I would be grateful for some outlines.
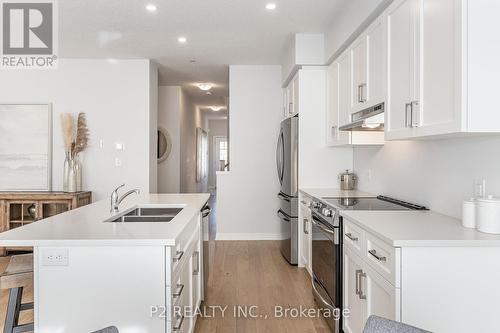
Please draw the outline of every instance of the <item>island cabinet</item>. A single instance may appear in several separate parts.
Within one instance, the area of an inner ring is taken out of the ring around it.
[[[1,232],[13,229],[46,218],[83,206],[90,204],[92,201],[92,192],[78,192],[74,193],[58,192],[0,192],[0,230]],[[0,256],[8,254],[13,251],[22,251],[31,250],[31,247],[8,247],[4,248],[0,248]]]
[[[172,232],[178,235],[173,239],[141,238],[157,227],[155,223],[137,225],[132,223],[121,223],[115,235],[135,235],[122,240],[97,238],[87,242],[63,242],[60,246],[55,243],[49,247],[35,246],[35,332],[91,332],[110,326],[116,326],[120,332],[153,332],[158,333],[193,332],[202,296],[203,270],[201,240],[201,214],[197,214],[190,221],[179,220],[172,225]],[[63,263],[51,263],[47,258],[56,256],[60,253]]]
[[[344,216],[343,231],[343,308],[349,310],[349,315],[343,318],[343,330],[347,333],[362,333],[367,319],[371,314],[401,322],[433,332],[451,333],[480,332],[491,332],[498,331],[498,301],[500,294],[498,283],[500,279],[500,250],[499,243],[485,237],[485,242],[481,243],[474,231],[469,230],[461,231],[459,223],[454,228],[448,221],[435,227],[442,230],[455,229],[464,240],[455,239],[450,242],[439,236],[422,240],[406,237],[401,240],[389,240],[378,237],[374,231],[368,229]],[[421,236],[425,231],[421,229],[414,231]],[[366,220],[364,225],[369,225],[370,221]],[[403,225],[398,232],[402,232]]]

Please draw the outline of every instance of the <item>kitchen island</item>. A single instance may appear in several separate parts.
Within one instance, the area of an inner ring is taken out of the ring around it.
[[[127,198],[120,207],[120,213],[111,215],[109,201],[105,200],[0,234],[0,246],[34,246],[34,302],[35,332],[43,333],[64,332],[91,332],[114,324],[121,333],[172,332],[191,332],[194,328],[196,317],[189,314],[189,310],[196,308],[201,303],[203,274],[202,254],[201,211],[209,198],[209,194],[147,194]],[[132,215],[140,209],[155,211],[177,208],[177,214],[169,222],[110,222],[123,215]],[[185,307],[186,311],[173,311]]]

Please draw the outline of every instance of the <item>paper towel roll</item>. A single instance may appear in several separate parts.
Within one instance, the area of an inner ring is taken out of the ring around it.
[[[462,221],[463,227],[468,228],[476,228],[476,202],[473,198],[469,200],[465,200],[463,201],[462,212]]]

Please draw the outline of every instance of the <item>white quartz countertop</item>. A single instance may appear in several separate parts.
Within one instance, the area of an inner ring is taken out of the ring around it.
[[[341,211],[341,215],[348,220],[358,225],[392,246],[397,247],[431,247],[454,246],[500,246],[500,235],[495,235],[478,232],[477,230],[463,227],[460,220],[430,211]]]
[[[104,200],[15,229],[0,233],[0,246],[123,246],[150,246],[157,245],[174,246],[176,238],[184,228],[200,211],[209,199],[210,194],[143,194],[128,196],[120,205],[120,213],[137,206],[162,207],[183,207],[182,211],[173,219],[169,222],[103,222],[119,214],[110,214],[110,200]]]
[[[343,190],[332,188],[301,188],[300,191],[304,194],[313,197],[317,199],[327,198],[350,197],[376,197],[376,195],[369,193],[357,190]]]

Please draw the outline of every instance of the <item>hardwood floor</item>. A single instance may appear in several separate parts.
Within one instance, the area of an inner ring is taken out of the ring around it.
[[[4,327],[4,323],[7,305],[9,290],[1,290],[0,301],[0,332],[3,332]],[[28,323],[33,322],[33,310],[28,310],[26,311],[22,311],[20,315],[20,323]],[[33,288],[32,286],[28,288],[24,288],[23,295],[23,303],[29,302],[33,302]],[[3,273],[6,268],[9,261],[9,257],[0,257],[0,273]]]
[[[213,318],[199,316],[197,322],[195,332],[202,333],[209,333],[239,332],[243,333],[262,332],[293,332],[302,333],[307,332],[330,333],[328,327],[322,318],[275,318],[275,306],[280,306],[284,308],[316,308],[311,292],[311,286],[310,277],[305,269],[291,266],[281,257],[278,241],[216,241],[215,246],[215,257],[209,282],[207,299],[204,305],[208,315],[213,315]],[[235,306],[257,306],[255,313],[263,316],[256,318],[246,318],[234,315],[233,310]],[[211,306],[228,307],[223,317],[221,311],[210,311]]]

